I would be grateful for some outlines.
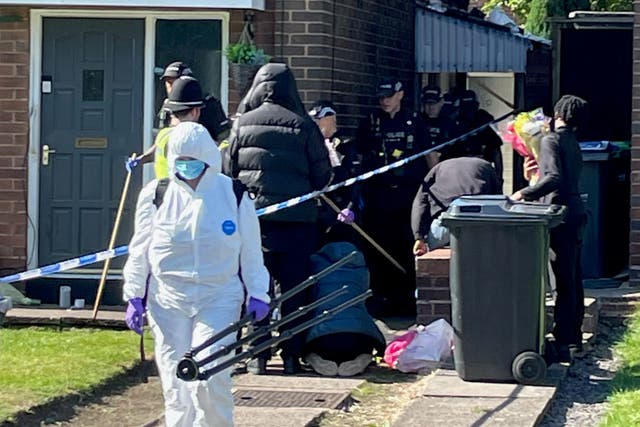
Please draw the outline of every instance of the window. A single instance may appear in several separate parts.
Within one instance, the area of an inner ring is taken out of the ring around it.
[[[173,61],[182,61],[189,65],[195,78],[199,80],[205,95],[210,93],[220,99],[222,50],[222,22],[218,20],[157,20],[156,25],[156,45],[155,49],[156,71],[157,77],[155,87],[155,112],[159,111],[166,94],[164,83],[158,79],[166,66]]]
[[[83,70],[83,76],[82,83],[83,87],[82,92],[82,97],[83,101],[103,101],[104,95],[104,70]]]

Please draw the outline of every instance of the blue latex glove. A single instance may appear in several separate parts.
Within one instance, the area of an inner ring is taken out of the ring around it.
[[[355,219],[355,215],[353,211],[347,208],[345,208],[338,214],[337,219],[342,222],[346,224],[351,224],[353,223]]]
[[[270,310],[268,304],[263,301],[253,297],[250,297],[247,309],[248,314],[254,314],[254,320],[259,321],[265,318],[268,314]]]
[[[144,317],[145,307],[143,302],[141,298],[137,297],[129,300],[125,316],[125,320],[128,327],[135,332],[140,335],[142,335],[144,322]]]
[[[137,167],[139,165],[140,161],[138,157],[129,157],[125,162],[125,167],[127,171],[127,172],[131,173],[133,169]]]

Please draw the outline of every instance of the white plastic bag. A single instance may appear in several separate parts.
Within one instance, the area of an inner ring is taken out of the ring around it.
[[[453,329],[445,319],[439,319],[425,326],[419,326],[415,337],[399,356],[396,367],[399,370],[406,373],[411,373],[418,372],[424,369],[434,369],[438,367],[440,361],[444,360],[450,356],[453,343],[454,334]]]

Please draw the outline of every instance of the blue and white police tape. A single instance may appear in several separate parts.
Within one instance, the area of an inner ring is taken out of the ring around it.
[[[0,283],[8,283],[37,278],[60,272],[69,270],[119,256],[128,254],[128,246],[121,246],[110,250],[107,250],[92,254],[81,256],[81,257],[42,267],[7,276],[0,277]]]
[[[357,182],[366,180],[374,176],[402,166],[416,159],[465,139],[483,130],[492,124],[503,120],[515,112],[512,111],[453,139],[424,151],[376,169],[316,191],[256,210],[257,216],[267,215],[302,203],[340,188],[352,185]],[[83,256],[76,258],[8,276],[0,277],[0,283],[9,283],[42,277],[52,274],[73,269],[126,254],[128,253],[128,246],[121,246],[114,249]]]
[[[372,177],[406,165],[410,162],[465,139],[481,131],[495,123],[499,122],[512,115],[515,111],[511,111],[481,126],[448,141],[421,152],[400,160],[338,183],[334,184],[322,189],[272,205],[255,210],[258,216],[267,215],[302,203],[326,193],[331,192],[343,187],[350,186],[357,182],[366,180]]]

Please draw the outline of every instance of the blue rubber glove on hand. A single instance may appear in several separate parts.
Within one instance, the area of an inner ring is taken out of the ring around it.
[[[254,320],[259,321],[265,318],[268,314],[270,310],[269,305],[263,301],[253,297],[250,297],[249,302],[247,306],[247,310],[248,314],[254,314]]]
[[[137,297],[129,300],[125,316],[125,321],[128,327],[133,331],[142,336],[144,321],[145,306],[141,298]]]
[[[133,169],[137,167],[139,165],[140,161],[138,157],[129,157],[125,162],[125,167],[127,171],[127,172],[131,173]]]
[[[353,211],[347,208],[345,208],[339,213],[337,217],[338,221],[340,221],[346,224],[351,224],[353,223],[355,219],[355,215]]]

